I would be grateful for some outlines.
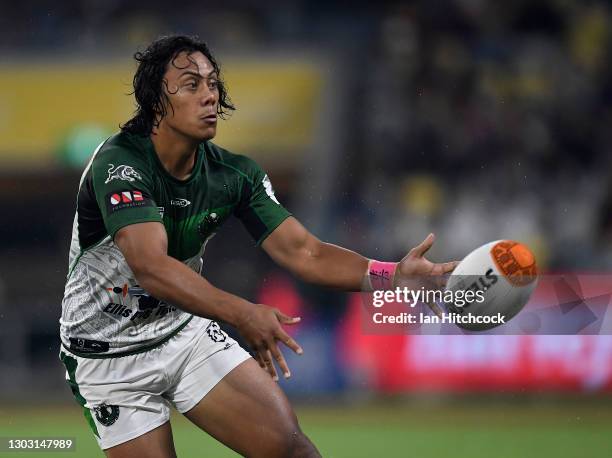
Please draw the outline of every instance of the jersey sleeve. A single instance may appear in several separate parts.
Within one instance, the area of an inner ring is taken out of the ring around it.
[[[108,233],[112,239],[119,229],[132,224],[144,222],[162,222],[157,206],[153,198],[153,183],[151,175],[151,168],[144,159],[126,148],[113,147],[95,158],[92,164],[92,173],[94,192]]]
[[[240,219],[242,223],[255,241],[257,245],[260,245],[270,233],[274,231],[291,213],[282,206],[275,196],[270,179],[267,175],[255,162],[248,158],[244,158],[246,167],[244,170],[246,176],[243,183],[240,202],[235,211],[235,215]]]

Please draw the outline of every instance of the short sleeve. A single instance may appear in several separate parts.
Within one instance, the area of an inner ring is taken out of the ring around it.
[[[135,153],[126,148],[114,147],[104,151],[95,158],[92,164],[92,178],[97,202],[101,212],[107,232],[112,238],[120,228],[133,224],[144,222],[162,222],[157,206],[153,198],[153,184],[151,174],[151,167]]]
[[[246,162],[245,176],[242,189],[240,202],[235,212],[236,217],[241,220],[247,230],[258,245],[262,243],[268,235],[282,223],[291,213],[284,208],[276,198],[270,179],[267,175],[255,162],[250,159],[245,158]]]

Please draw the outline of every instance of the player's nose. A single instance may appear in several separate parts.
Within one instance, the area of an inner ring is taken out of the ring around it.
[[[217,96],[215,92],[207,89],[208,90],[205,90],[200,99],[200,103],[204,106],[206,106],[211,104],[215,104],[217,100]]]

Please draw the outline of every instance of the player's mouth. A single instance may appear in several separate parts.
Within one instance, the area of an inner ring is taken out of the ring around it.
[[[211,115],[207,115],[200,117],[201,118],[199,119],[208,124],[216,124],[217,120],[217,118],[216,114],[209,114]]]

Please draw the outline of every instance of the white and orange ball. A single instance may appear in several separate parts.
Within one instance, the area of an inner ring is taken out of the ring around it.
[[[455,292],[461,290],[466,291],[470,290],[477,291],[483,301],[474,301],[461,307],[451,304],[447,304],[448,310],[462,315],[469,314],[476,316],[495,316],[499,313],[504,316],[506,322],[520,312],[527,303],[537,284],[537,268],[535,256],[527,246],[518,242],[509,240],[498,240],[486,244],[474,250],[464,258],[453,272],[446,285],[446,290]],[[491,329],[498,324],[488,324],[465,323],[457,325],[465,329],[475,331]]]

